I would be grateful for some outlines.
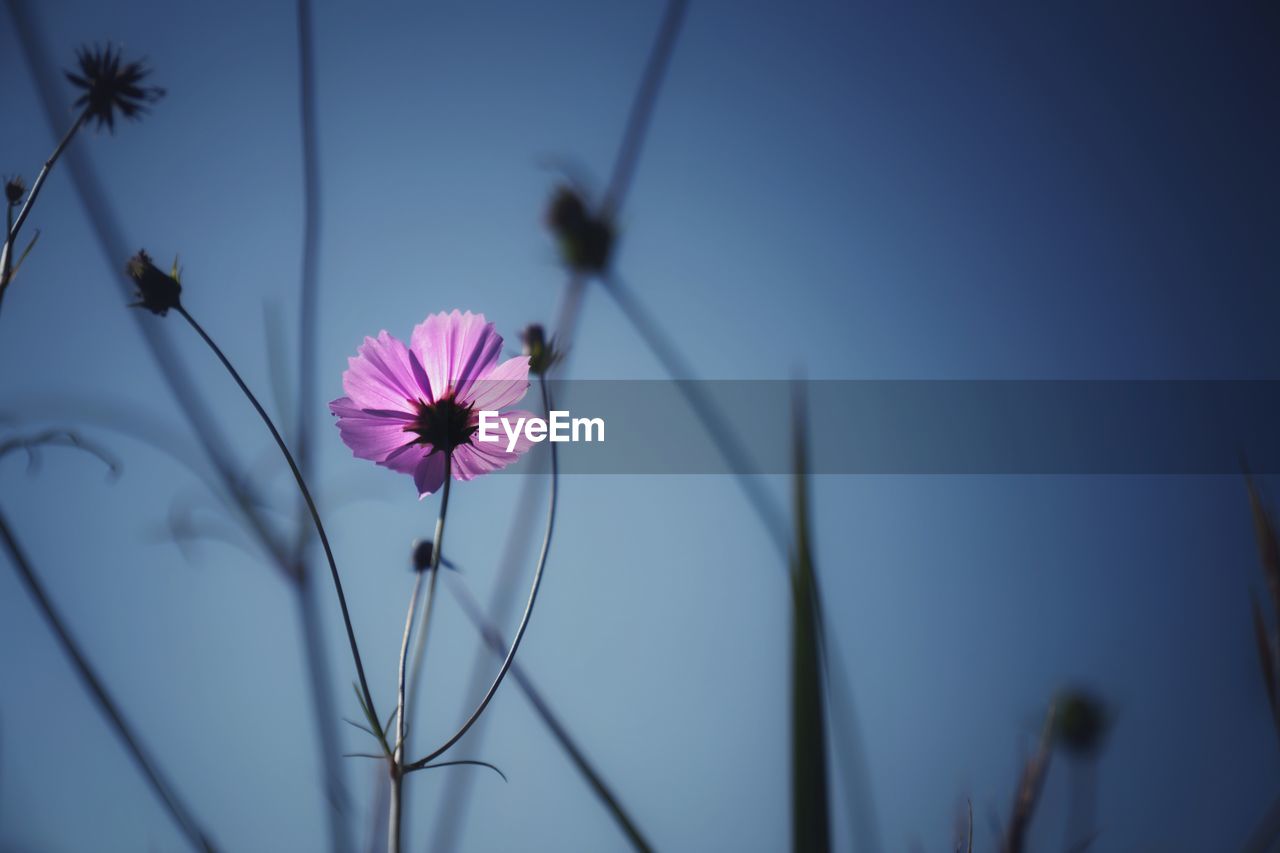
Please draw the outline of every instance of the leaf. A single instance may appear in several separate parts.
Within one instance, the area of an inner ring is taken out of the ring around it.
[[[504,773],[496,766],[487,762],[476,760],[452,760],[450,761],[439,762],[423,765],[420,769],[433,769],[454,766],[476,766],[491,769],[501,777],[504,782],[509,781]]]
[[[791,570],[792,602],[791,665],[792,827],[792,848],[797,853],[830,850],[830,830],[826,724],[817,603],[817,585],[809,538],[807,448],[803,399],[797,389],[793,405],[794,530],[795,538]]]
[[[353,681],[352,684],[354,692],[368,725],[367,731],[376,737],[375,730],[382,731],[379,721],[375,718],[365,702],[363,696],[357,683]],[[379,738],[379,742],[383,749],[385,756],[390,757],[391,753],[387,747],[384,734],[384,738]]]

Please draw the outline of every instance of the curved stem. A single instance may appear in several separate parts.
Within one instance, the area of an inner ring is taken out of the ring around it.
[[[399,659],[397,705],[397,735],[392,759],[388,846],[390,853],[397,853],[401,850],[402,814],[403,757],[406,737],[406,666],[412,626],[424,572],[417,572],[405,625]],[[415,663],[415,674],[421,659],[430,618],[439,565],[452,478],[451,455],[445,454],[444,481],[440,508],[435,529],[431,562],[425,573],[430,574],[422,624],[419,630],[417,659]]]
[[[28,557],[21,547],[2,514],[0,514],[0,539],[14,566],[63,648],[83,683],[105,718],[114,730],[181,831],[196,850],[213,851],[215,847],[176,792],[147,753],[117,704],[112,698],[53,604]]]
[[[309,511],[327,559],[343,618],[349,643],[365,704],[373,719],[379,719],[368,684],[336,563],[328,537],[309,489],[298,466],[281,435],[270,417],[224,353],[202,327],[183,306],[175,308],[211,349],[242,391],[268,429],[289,466]],[[387,747],[384,736],[382,746]]]
[[[558,463],[555,443],[550,443],[551,469],[551,484],[546,529],[525,609],[509,650],[498,672],[486,693],[473,712],[455,733],[439,747],[423,758],[403,768],[403,773],[422,769],[446,752],[459,741],[483,714],[512,665],[530,619],[539,589],[547,559],[553,532],[557,502],[558,480]],[[544,407],[550,418],[551,402],[545,377],[538,377]],[[440,555],[438,549],[433,552],[433,564],[438,564]]]

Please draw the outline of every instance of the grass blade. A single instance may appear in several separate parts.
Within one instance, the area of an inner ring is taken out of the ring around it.
[[[791,666],[792,821],[793,851],[826,851],[830,849],[830,830],[826,732],[815,571],[809,539],[807,447],[803,398],[797,389],[793,410],[794,519],[795,537],[791,562],[792,607]]]

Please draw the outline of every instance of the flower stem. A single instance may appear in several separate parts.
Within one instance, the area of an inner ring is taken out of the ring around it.
[[[365,704],[373,719],[379,719],[365,673],[337,566],[328,537],[311,493],[297,464],[275,424],[224,353],[202,327],[183,306],[175,308],[210,348],[247,398],[268,429],[289,466],[308,509],[320,540],[330,569]],[[379,733],[385,748],[390,751],[384,737]]]
[[[11,279],[13,248],[24,224],[51,170],[69,144],[86,121],[88,114],[86,110],[79,115],[60,141],[36,178],[15,220],[8,224],[5,241],[0,252],[0,301]]]
[[[550,443],[551,469],[551,480],[548,512],[545,533],[525,609],[509,649],[496,676],[476,708],[456,732],[439,747],[423,758],[403,767],[405,773],[422,769],[446,752],[460,740],[482,715],[514,662],[515,656],[528,625],[540,586],[553,534],[558,492],[558,463],[555,443]],[[539,376],[539,383],[544,406],[550,418],[551,405],[550,396],[545,377]],[[438,565],[440,554],[438,547],[432,554],[433,565]],[[442,531],[443,517],[437,527],[437,537]]]
[[[392,853],[400,853],[403,818],[402,807],[402,792],[404,769],[403,760],[406,735],[406,674],[410,636],[424,572],[417,572],[406,620],[399,659],[397,705],[397,731],[391,769],[391,791],[389,817],[388,850]],[[415,675],[425,649],[425,639],[429,625],[439,567],[452,478],[451,454],[445,454],[444,479],[440,508],[436,523],[430,564],[424,573],[429,574],[428,588],[419,635]]]
[[[195,849],[211,853],[215,848],[190,811],[150,757],[90,663],[49,597],[33,566],[1,513],[0,516],[0,539],[14,566],[74,666],[77,673],[105,718],[114,730],[181,831]]]

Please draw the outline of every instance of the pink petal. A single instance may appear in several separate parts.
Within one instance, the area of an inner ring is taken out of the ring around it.
[[[519,453],[508,453],[503,446],[495,444],[485,444],[483,445],[462,445],[455,449],[453,456],[453,478],[460,480],[471,480],[481,475],[499,470],[521,458]]]
[[[399,450],[377,463],[396,472],[413,475],[422,461],[433,449],[430,445],[414,443],[403,447]]]
[[[460,396],[459,402],[470,405],[477,411],[484,410],[495,411],[515,404],[525,395],[529,386],[529,356],[517,356],[498,365],[473,383],[464,396]]]
[[[454,478],[462,480],[469,480],[483,474],[499,470],[515,462],[533,446],[522,428],[512,451],[507,451],[508,439],[504,426],[499,426],[498,430],[499,440],[495,442],[481,442],[473,437],[472,443],[456,448],[453,455],[454,463]],[[507,421],[513,428],[518,420],[522,418],[527,419],[533,416],[531,412],[516,410],[500,414],[500,421]]]
[[[415,440],[416,435],[405,431],[405,427],[412,419],[412,415],[391,411],[367,411],[356,406],[350,398],[344,397],[330,402],[330,409],[338,418],[336,423],[342,439],[357,457],[380,462]]]
[[[393,337],[384,330],[375,338],[366,338],[356,357],[349,359],[349,366],[343,377],[344,389],[357,408],[414,413],[419,399],[432,400],[430,387],[427,383],[425,373],[402,342]]]
[[[444,482],[445,457],[443,453],[430,453],[421,460],[414,472],[414,483],[418,490],[420,499],[439,490]]]
[[[502,348],[502,338],[482,314],[462,313],[456,310],[448,314],[440,313],[429,316],[412,331],[410,347],[420,361],[437,400],[451,391],[460,398],[472,382],[488,373],[496,363]]]

